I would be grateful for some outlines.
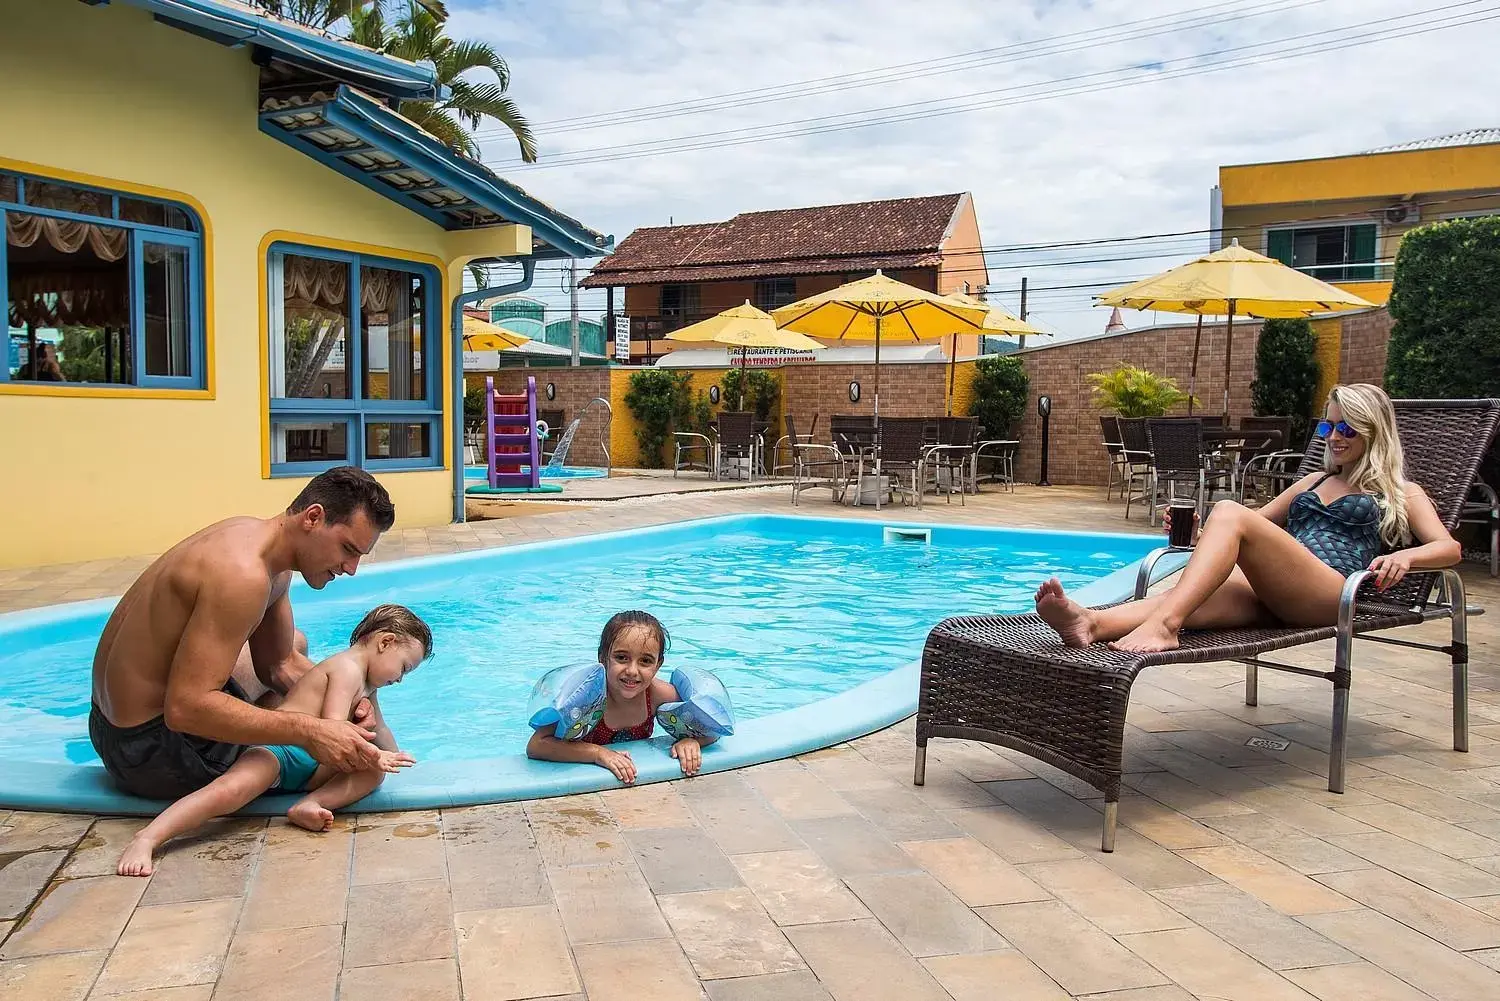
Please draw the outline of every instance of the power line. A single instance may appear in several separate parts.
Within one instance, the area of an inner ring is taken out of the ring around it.
[[[1246,19],[1322,4],[1328,0],[1278,0],[1263,2],[1227,15],[1204,15],[1208,12],[1235,6],[1241,0],[1230,0],[1202,7],[1048,37],[886,67],[699,98],[561,119],[537,125],[535,132],[553,135],[779,102],[1015,62],[1020,62],[1203,28],[1211,28]],[[509,134],[507,129],[493,128],[472,133],[476,138]]]
[[[860,112],[780,123],[784,131],[766,132],[767,126],[757,126],[620,145],[576,150],[545,163],[528,165],[506,160],[499,165],[516,171],[597,164],[713,148],[720,148],[952,116],[968,112],[1007,107],[1143,84],[1270,64],[1313,54],[1324,54],[1398,38],[1403,39],[1445,29],[1496,20],[1496,6],[1462,15],[1447,14],[1426,22],[1413,20],[1442,11],[1472,6],[1480,0],[1466,2],[1260,43],[1163,61],[1159,65],[1189,63],[1176,69],[1151,69],[1129,75],[1135,67],[1118,68],[1049,81],[1046,85],[1024,84],[969,95],[958,100],[1048,86],[1055,89],[854,121],[839,121],[870,112],[888,112],[934,104],[946,99],[913,102]],[[1206,66],[1193,64],[1213,57],[1299,41],[1305,44],[1282,51],[1239,56]],[[1334,42],[1311,40],[1377,24],[1386,26]],[[1089,84],[1079,82],[1103,76],[1118,77]]]

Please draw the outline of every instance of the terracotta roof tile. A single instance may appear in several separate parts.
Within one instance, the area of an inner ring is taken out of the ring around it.
[[[865,270],[935,266],[944,236],[964,194],[950,194],[826,206],[742,213],[725,222],[637,229],[618,245],[613,255],[598,263],[583,285],[599,287]]]

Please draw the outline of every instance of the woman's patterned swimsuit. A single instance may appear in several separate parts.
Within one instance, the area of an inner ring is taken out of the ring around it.
[[[1293,499],[1288,516],[1287,531],[1322,561],[1346,577],[1366,568],[1382,549],[1379,527],[1381,512],[1375,497],[1367,494],[1347,494],[1326,505],[1316,493],[1316,489],[1333,474],[1328,474]]]

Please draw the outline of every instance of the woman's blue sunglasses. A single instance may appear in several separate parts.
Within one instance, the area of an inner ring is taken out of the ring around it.
[[[1318,423],[1316,430],[1317,437],[1322,438],[1328,437],[1330,433],[1336,430],[1342,438],[1348,439],[1357,437],[1357,432],[1344,421],[1333,423],[1325,420]]]

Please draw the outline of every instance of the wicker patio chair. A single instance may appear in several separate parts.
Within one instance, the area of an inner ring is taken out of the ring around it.
[[[964,417],[943,417],[938,419],[938,442],[924,448],[924,465],[933,475],[934,488],[943,490],[949,504],[956,486],[962,505],[966,504],[966,494],[970,487],[970,471],[979,429],[977,416]],[[945,472],[947,481],[944,486]],[[977,484],[972,488],[977,491]]]
[[[1467,751],[1468,615],[1462,578],[1452,569],[1412,573],[1388,592],[1374,591],[1364,570],[1347,578],[1336,625],[1313,628],[1273,627],[1181,632],[1179,649],[1147,654],[1117,652],[1100,643],[1086,648],[1067,648],[1036,614],[949,618],[930,631],[923,656],[916,727],[915,784],[925,781],[926,744],[932,737],[951,737],[996,743],[1036,757],[1100,789],[1106,798],[1101,849],[1112,852],[1121,782],[1124,728],[1131,686],[1141,669],[1167,664],[1233,661],[1246,665],[1245,704],[1257,705],[1257,670],[1262,667],[1328,680],[1333,687],[1328,789],[1343,792],[1354,637],[1447,654],[1453,671],[1453,749]],[[1449,530],[1457,525],[1479,465],[1500,420],[1500,399],[1453,401],[1397,401],[1395,407],[1408,478],[1423,486]],[[1325,671],[1259,660],[1261,654],[1329,639],[1335,640],[1333,670]],[[1442,647],[1370,634],[1441,618],[1451,619],[1451,641]],[[1144,596],[1161,549],[1141,562],[1135,596]]]
[[[915,497],[917,508],[921,507],[925,473],[924,462],[928,425],[936,423],[920,417],[887,417],[881,419],[878,426],[879,470],[882,476],[890,476],[892,492],[901,494],[904,501]]]
[[[1125,518],[1129,520],[1132,501],[1136,499],[1149,500],[1153,488],[1152,481],[1151,448],[1144,418],[1118,418],[1118,424],[1123,444],[1121,454],[1123,462],[1125,510]],[[1136,478],[1141,480],[1140,492],[1136,493]]]
[[[1109,463],[1106,493],[1106,500],[1110,499],[1116,476],[1124,483],[1125,479],[1124,471],[1123,444],[1118,417],[1101,415],[1100,420],[1102,439]]]
[[[835,447],[811,441],[811,435],[798,435],[793,416],[787,414],[784,418],[787,446],[791,452],[791,468],[793,473],[792,500],[796,507],[799,494],[806,489],[829,488],[835,501],[843,501],[849,482],[849,473],[844,457]]]
[[[1200,518],[1212,483],[1230,480],[1228,471],[1210,468],[1202,445],[1203,420],[1197,418],[1147,419],[1146,428],[1150,451],[1151,470],[1149,522],[1155,526],[1158,509],[1175,499],[1178,487],[1186,486],[1190,489]],[[1165,500],[1160,503],[1163,486],[1166,490]]]
[[[753,482],[759,464],[762,438],[755,432],[755,413],[747,411],[722,411],[718,416],[718,432],[713,464],[715,478],[724,479],[727,461],[736,460],[747,462],[747,478]]]

